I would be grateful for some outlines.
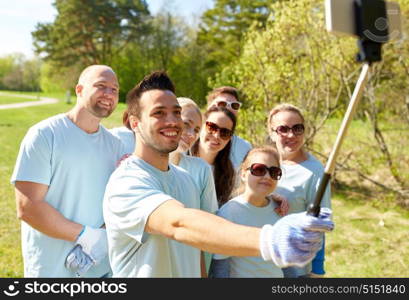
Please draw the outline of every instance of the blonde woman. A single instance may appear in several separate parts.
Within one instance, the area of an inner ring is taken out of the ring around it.
[[[324,170],[322,163],[316,159],[313,155],[304,149],[305,125],[304,117],[300,109],[293,105],[289,104],[280,104],[272,109],[269,114],[267,125],[270,137],[278,151],[280,156],[283,175],[277,186],[276,192],[289,200],[289,214],[306,211],[309,204],[313,202]],[[303,268],[298,268],[294,267],[283,269],[285,277],[302,277],[306,276],[313,277],[325,275],[324,266],[324,247],[317,255],[312,263]],[[330,208],[330,187],[328,186],[322,201],[321,207],[325,207]]]
[[[170,153],[170,162],[186,170],[193,178],[200,190],[200,209],[204,210],[208,212],[215,213],[218,207],[217,202],[214,180],[210,165],[200,158],[187,155],[186,154],[198,139],[202,124],[202,117],[200,109],[192,99],[183,97],[178,97],[177,100],[182,108],[181,117],[184,123],[184,127],[182,133],[178,148],[174,151]]]

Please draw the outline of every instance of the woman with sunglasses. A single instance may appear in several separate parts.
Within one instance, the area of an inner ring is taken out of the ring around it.
[[[186,154],[195,142],[199,139],[199,135],[202,124],[202,114],[197,104],[189,98],[179,97],[177,99],[182,109],[181,113],[181,117],[185,125],[180,139],[178,148],[174,151],[170,153],[169,159],[170,163],[178,166],[187,171],[192,176],[200,191],[200,209],[210,213],[216,213],[218,206],[214,180],[211,168],[204,160],[198,157],[191,156]],[[204,252],[204,259],[201,263],[202,273],[202,277],[207,277],[207,272],[210,266],[211,258],[211,254]]]
[[[283,178],[279,181],[276,192],[288,199],[290,208],[289,213],[295,213],[306,211],[309,204],[313,202],[324,170],[322,163],[304,149],[304,133],[305,131],[304,118],[299,108],[290,104],[280,104],[270,111],[267,124],[269,135],[272,141],[275,145],[279,153],[281,161],[281,167],[283,170]],[[324,245],[311,264],[309,264],[304,268],[291,267],[284,269],[284,276],[289,278],[300,277],[319,277],[325,274],[324,267]],[[321,207],[331,208],[330,199],[330,187],[328,186],[321,203]]]
[[[236,88],[229,86],[222,86],[212,90],[206,97],[207,101],[208,108],[213,106],[224,107],[234,114],[237,120],[241,104],[239,96],[239,92]],[[230,159],[237,173],[243,160],[248,151],[252,148],[252,145],[246,140],[234,134],[231,139]]]
[[[200,109],[194,101],[188,98],[178,97],[177,99],[181,107],[182,107],[181,116],[185,126],[182,133],[178,148],[174,151],[170,153],[170,162],[184,169],[193,177],[199,188],[201,197],[200,209],[204,210],[208,212],[215,213],[218,208],[214,180],[211,168],[203,159],[197,157],[189,156],[186,154],[195,142],[199,139],[199,135],[202,124],[202,115]]]
[[[212,106],[204,113],[205,122],[200,132],[200,137],[191,148],[191,154],[203,159],[212,166],[214,176],[217,198],[219,207],[229,200],[235,183],[235,171],[232,163],[229,157],[231,149],[231,138],[234,132],[236,125],[236,117],[227,108]]]
[[[268,197],[275,189],[277,185],[277,181],[281,178],[282,174],[279,163],[279,156],[276,150],[272,147],[262,147],[252,149],[246,156],[241,166],[240,173],[241,183],[239,189],[240,195],[230,200],[221,207],[217,213],[217,215],[238,224],[256,227],[261,227],[266,224],[270,223],[274,223],[281,217],[277,212],[276,204]],[[284,276],[282,270],[271,262],[267,262],[259,257],[244,257],[226,256],[214,254],[210,270],[210,277],[217,278],[225,278],[260,277],[279,278]]]

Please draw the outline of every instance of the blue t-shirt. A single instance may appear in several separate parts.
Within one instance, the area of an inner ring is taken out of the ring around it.
[[[199,189],[200,193],[200,209],[206,211],[210,213],[215,213],[218,208],[217,198],[216,193],[213,172],[210,166],[207,162],[200,158],[186,155],[182,154],[180,161],[178,166],[182,168],[188,172],[193,178]]]
[[[21,144],[14,171],[11,178],[13,184],[17,181],[28,181],[48,185],[48,191],[44,200],[58,211],[66,218],[77,223],[97,228],[104,224],[102,212],[102,202],[106,184],[110,175],[114,171],[116,163],[123,153],[123,144],[101,125],[96,133],[89,134],[79,128],[63,113],[40,122],[29,129]],[[22,246],[25,277],[75,277],[75,274],[66,269],[64,265],[65,259],[69,251],[74,247],[74,243],[50,237],[33,228],[23,221],[21,227]],[[100,277],[110,271],[108,258],[97,266],[91,268],[84,277]]]
[[[314,202],[316,193],[317,191],[324,172],[324,166],[314,156],[308,153],[308,159],[298,164],[291,165],[287,164],[281,164],[281,168],[283,171],[283,176],[278,182],[275,192],[276,193],[286,197],[289,203],[289,214],[301,212],[307,210],[309,205]],[[307,264],[304,268],[292,267],[284,269],[285,277],[297,277],[305,275],[312,271],[317,274],[324,274],[324,250],[322,249],[312,263]],[[331,195],[329,183],[322,199],[321,207],[331,208],[331,204],[330,199]]]
[[[270,201],[265,207],[258,207],[253,205],[245,200],[241,194],[225,203],[218,211],[217,215],[237,224],[255,227],[261,227],[267,224],[274,224],[280,217],[275,211],[275,205]],[[265,261],[260,257],[240,257],[215,254],[214,259],[229,259],[229,277],[234,278],[252,278],[256,277],[283,278],[283,271],[271,261]]]
[[[231,139],[232,145],[230,155],[230,159],[237,173],[240,168],[240,166],[246,154],[252,149],[252,145],[247,141],[243,139],[236,135],[233,135],[232,140]]]
[[[161,171],[133,154],[120,164],[109,180],[104,198],[104,216],[108,239],[109,255],[114,277],[200,277],[200,250],[158,234],[150,234],[144,231],[149,215],[164,202],[173,199],[180,201],[185,207],[199,209],[200,205],[199,191],[191,176],[183,169],[170,164],[168,171]]]
[[[135,148],[135,141],[136,141],[134,132],[130,130],[127,127],[124,126],[120,127],[116,127],[108,130],[113,134],[113,135],[119,138],[124,145],[126,154],[130,154],[134,152]]]

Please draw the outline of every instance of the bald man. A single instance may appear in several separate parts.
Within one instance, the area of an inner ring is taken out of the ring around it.
[[[117,77],[110,67],[102,65],[94,65],[86,68],[81,74],[75,89],[77,97],[76,105],[69,112],[51,117],[36,124],[29,129],[21,144],[11,181],[15,186],[17,217],[22,220],[21,227],[22,249],[25,277],[75,277],[74,271],[65,268],[65,259],[72,248],[79,244],[93,263],[92,267],[82,276],[87,277],[102,277],[111,273],[107,255],[106,229],[99,228],[103,225],[102,204],[105,187],[110,175],[115,168],[116,162],[123,154],[123,144],[100,124],[101,119],[109,116],[117,106],[119,89]]]

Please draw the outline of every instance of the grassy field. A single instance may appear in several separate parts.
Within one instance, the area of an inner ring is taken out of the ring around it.
[[[22,102],[36,101],[37,99],[28,98],[16,97],[11,96],[7,95],[1,95],[0,93],[0,105],[3,104],[19,103]]]
[[[349,188],[339,188],[334,190],[333,204],[334,218],[336,226],[334,232],[327,235],[326,258],[327,277],[409,277],[409,211],[396,206],[391,202],[381,202],[371,196],[364,198]],[[44,96],[57,97],[62,100],[56,104],[16,109],[0,110],[0,273],[0,277],[23,277],[20,240],[20,223],[16,217],[13,186],[9,182],[21,140],[30,126],[47,117],[69,110],[73,104],[69,105],[64,102],[64,94],[44,95]],[[124,105],[120,104],[112,116],[102,123],[108,128],[120,125]],[[356,124],[355,129],[362,130],[361,124]]]

